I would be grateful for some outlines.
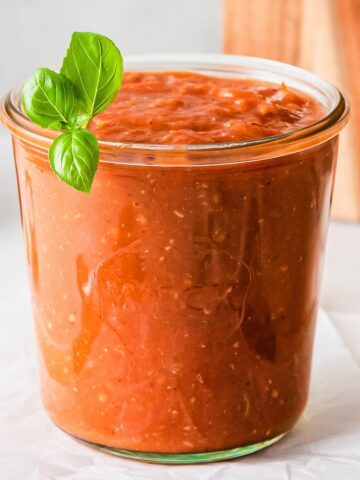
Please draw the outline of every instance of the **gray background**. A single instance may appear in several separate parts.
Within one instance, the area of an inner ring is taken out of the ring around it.
[[[110,37],[121,49],[124,55],[144,53],[189,52],[217,52],[221,50],[221,0],[26,0],[0,0],[0,97],[12,87],[19,84],[32,73],[36,67],[44,66],[53,67],[61,63],[73,30],[98,32]],[[17,195],[10,140],[4,128],[0,125],[0,222],[6,222],[11,217],[17,216]]]

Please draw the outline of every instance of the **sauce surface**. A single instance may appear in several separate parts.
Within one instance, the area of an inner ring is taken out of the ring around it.
[[[130,72],[125,74],[122,88],[114,102],[90,122],[90,129],[99,139],[126,142],[153,144],[200,144],[230,142],[266,137],[297,130],[320,120],[325,115],[324,107],[314,99],[300,92],[288,88],[285,84],[279,85],[245,79],[224,78],[188,72],[170,72],[162,73]]]

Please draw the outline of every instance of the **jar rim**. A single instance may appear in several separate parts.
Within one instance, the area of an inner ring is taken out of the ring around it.
[[[248,156],[254,149],[261,152],[261,156],[266,156],[278,149],[289,151],[305,148],[309,141],[309,137],[315,140],[311,143],[320,143],[336,135],[345,124],[349,110],[349,105],[347,100],[338,88],[320,77],[302,68],[276,61],[257,57],[217,54],[145,54],[125,57],[124,61],[126,70],[133,71],[174,71],[178,70],[225,76],[261,80],[277,83],[283,81],[289,86],[308,94],[322,103],[326,110],[326,115],[316,122],[292,131],[266,137],[245,140],[237,142],[230,142],[203,144],[153,144],[122,142],[98,139],[100,152],[138,151],[156,154],[187,153],[194,155],[214,151],[235,150],[240,151]],[[20,93],[21,87],[12,90],[1,99],[0,110],[0,118],[10,131],[15,134],[19,134],[28,141],[47,149],[59,133],[53,130],[41,128],[30,121],[22,111],[20,107]]]

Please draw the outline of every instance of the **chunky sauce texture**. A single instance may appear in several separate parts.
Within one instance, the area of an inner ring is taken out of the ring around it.
[[[271,136],[299,129],[315,122],[324,116],[324,108],[312,98],[294,90],[287,88],[285,84],[277,85],[244,79],[220,78],[187,72],[168,72],[166,73],[125,73],[123,85],[116,100],[103,112],[93,119],[89,129],[101,139],[125,142],[160,144],[203,144],[240,141]]]
[[[202,452],[227,449],[257,443],[288,431],[298,419],[307,400],[321,260],[328,219],[337,144],[336,138],[299,152],[262,162],[239,163],[240,151],[218,153],[217,164],[192,167],[190,162],[174,167],[131,164],[140,153],[116,150],[118,163],[101,163],[90,195],[82,194],[62,183],[52,173],[45,154],[15,136],[14,145],[40,355],[42,391],[45,406],[57,425],[79,438],[107,446],[149,452]],[[117,101],[93,121],[91,127],[99,137],[138,142],[174,143],[230,141],[275,134],[304,126],[318,119],[322,108],[314,100],[282,87],[241,80],[218,79],[186,73],[128,73]],[[226,165],[221,156],[233,155],[234,162]],[[203,153],[211,160],[212,152]]]

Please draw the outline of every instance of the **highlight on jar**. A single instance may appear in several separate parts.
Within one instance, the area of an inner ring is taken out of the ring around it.
[[[260,58],[222,55],[149,55],[126,58],[125,66],[117,46],[103,35],[75,32],[59,72],[41,67],[19,88],[14,89],[2,99],[0,116],[12,137],[38,349],[42,400],[46,411],[58,427],[80,441],[114,455],[150,462],[169,463],[209,462],[238,457],[263,449],[283,438],[299,419],[307,403],[323,254],[329,218],[340,132],[348,118],[348,105],[341,92],[326,81],[300,68]]]

